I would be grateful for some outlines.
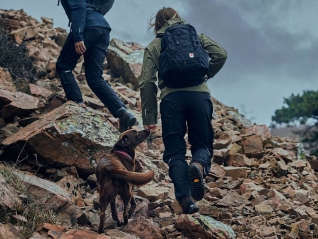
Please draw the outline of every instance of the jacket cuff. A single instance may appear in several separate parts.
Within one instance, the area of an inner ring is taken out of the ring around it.
[[[79,42],[84,41],[83,33],[73,33],[74,42]]]

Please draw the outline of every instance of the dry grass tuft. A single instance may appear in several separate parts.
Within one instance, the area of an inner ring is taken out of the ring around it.
[[[58,216],[51,210],[44,210],[41,206],[36,204],[36,202],[31,202],[30,200],[26,200],[26,202],[22,205],[16,205],[13,210],[6,208],[0,208],[0,223],[11,223],[22,228],[20,232],[25,238],[30,238],[39,224],[45,222],[55,224],[60,224],[60,220]],[[28,196],[28,186],[13,172],[17,170],[15,167],[17,165],[0,164],[0,174],[2,174],[10,186],[14,188],[20,193]],[[19,218],[22,218],[22,220],[15,220],[11,217],[14,215],[19,215]],[[2,195],[0,192],[0,201]]]

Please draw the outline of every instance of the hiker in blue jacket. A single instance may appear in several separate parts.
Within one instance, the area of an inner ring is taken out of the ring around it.
[[[114,117],[119,118],[119,131],[122,132],[136,124],[137,121],[133,114],[128,110],[111,87],[109,83],[102,78],[103,70],[103,62],[106,55],[110,37],[109,34],[111,30],[110,26],[104,16],[113,6],[114,0],[58,0],[62,5],[66,13],[71,24],[71,30],[64,45],[56,64],[56,71],[60,78],[67,99],[77,103],[85,107],[81,92],[72,72],[82,54],[84,56],[85,68],[85,74],[87,82],[89,86],[95,94],[109,110]],[[96,4],[102,7],[98,9]]]

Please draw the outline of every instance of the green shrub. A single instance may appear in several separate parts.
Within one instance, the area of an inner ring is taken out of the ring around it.
[[[35,61],[30,57],[28,56],[27,52],[27,48],[24,40],[20,45],[15,42],[5,29],[6,27],[6,21],[0,17],[0,67],[8,69],[13,79],[24,78],[28,79],[31,83],[34,79],[36,70],[33,63]]]

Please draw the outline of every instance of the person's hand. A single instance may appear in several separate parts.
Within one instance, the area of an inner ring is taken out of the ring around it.
[[[77,54],[81,55],[85,53],[86,49],[84,42],[85,41],[79,41],[81,42],[76,42],[75,45],[75,49],[77,53]]]

